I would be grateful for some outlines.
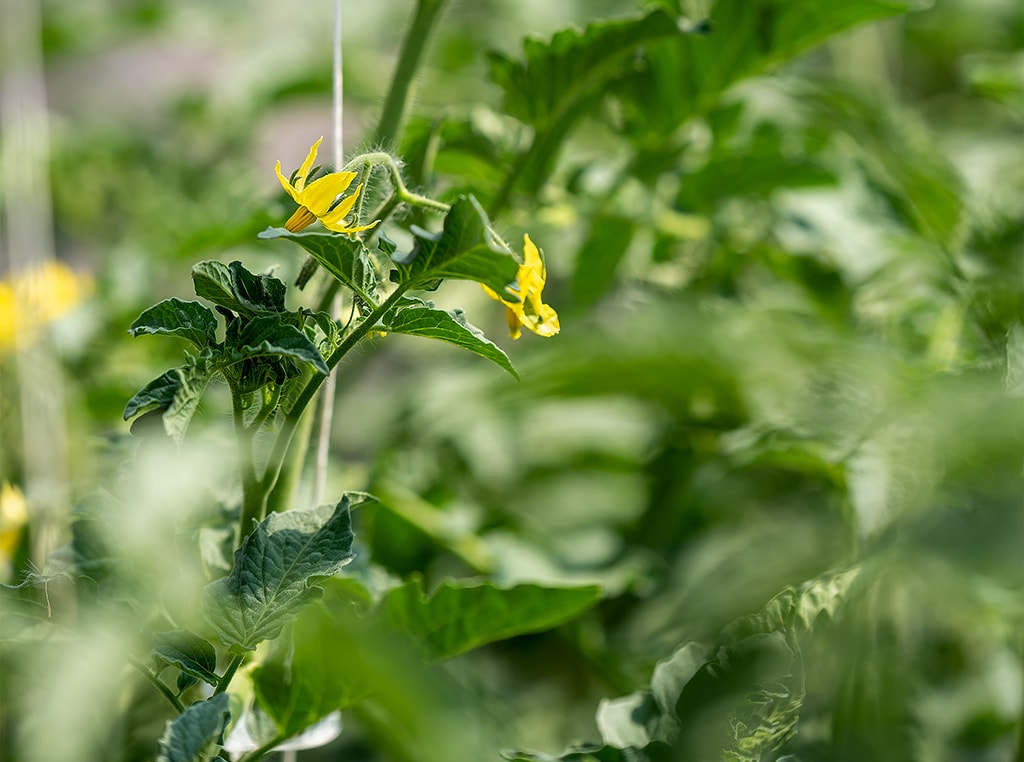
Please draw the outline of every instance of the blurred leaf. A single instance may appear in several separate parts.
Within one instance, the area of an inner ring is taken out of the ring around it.
[[[662,143],[686,120],[711,108],[725,90],[738,81],[789,59],[851,26],[905,12],[910,4],[901,0],[853,0],[838,6],[823,6],[815,0],[798,0],[782,3],[771,0],[718,0],[711,8],[710,33],[657,40],[645,46],[641,62],[618,79],[613,90],[625,109],[626,132],[643,143]]]
[[[128,332],[134,337],[144,334],[159,334],[176,335],[189,340],[200,349],[216,343],[217,318],[211,310],[198,302],[169,298],[145,310],[132,324]]]
[[[631,218],[621,215],[605,213],[599,213],[594,216],[587,239],[577,254],[572,286],[574,299],[584,305],[593,304],[610,289],[616,280],[616,271],[632,240],[636,225]]]
[[[326,505],[310,510],[271,514],[248,535],[235,553],[235,563],[230,575],[207,585],[204,591],[205,616],[224,645],[252,651],[263,640],[276,637],[287,622],[294,618],[305,605],[322,594],[322,589],[313,585],[314,578],[334,575],[354,557],[351,551],[353,537],[349,510],[350,502],[347,495],[335,506]]]
[[[151,653],[160,660],[178,667],[183,673],[204,681],[212,686],[217,686],[219,679],[215,673],[217,661],[216,651],[211,643],[186,629],[165,632],[155,633],[152,642]]]
[[[196,294],[219,306],[243,316],[256,316],[284,312],[286,285],[278,279],[267,275],[255,275],[244,268],[241,262],[235,260],[226,266],[217,261],[210,260],[196,263],[191,270]]]
[[[549,629],[570,620],[595,604],[603,596],[599,587],[553,588],[536,585],[520,585],[510,588],[501,588],[490,582],[465,582],[447,580],[429,597],[423,594],[420,579],[414,579],[388,592],[380,604],[382,616],[393,627],[423,639],[433,659],[449,658],[487,643],[523,634]]]
[[[498,294],[509,294],[506,288],[517,276],[519,263],[511,253],[496,242],[487,215],[472,196],[461,198],[454,203],[445,218],[442,233],[431,234],[417,228],[412,229],[416,241],[412,250],[402,255],[393,255],[392,259],[398,268],[400,282],[414,288],[431,288],[441,279],[458,279],[475,281],[487,285]]]
[[[358,238],[324,233],[292,233],[283,228],[269,228],[259,234],[259,238],[264,240],[285,239],[294,241],[307,251],[332,275],[370,305],[376,304],[376,276],[373,263],[365,246]]]
[[[253,318],[247,321],[235,333],[235,327],[241,320],[229,324],[224,350],[214,355],[213,359],[219,364],[233,363],[243,360],[266,356],[287,357],[311,364],[320,374],[327,375],[329,370],[319,351],[307,335],[295,327],[282,322],[282,314],[272,314]]]
[[[989,53],[972,55],[961,61],[961,68],[964,76],[971,87],[980,94],[1006,105],[1018,120],[1024,121],[1024,49],[1009,53]]]
[[[221,693],[205,701],[195,703],[189,707],[176,719],[167,723],[166,729],[159,743],[158,762],[207,762],[215,757],[220,747],[226,727],[230,718],[229,697],[227,693]]]
[[[211,373],[205,364],[192,364],[169,370],[148,384],[128,401],[123,413],[123,419],[127,420],[142,412],[152,409],[162,410],[162,421],[166,432],[178,445],[183,442],[188,427],[211,377]]]
[[[519,378],[508,357],[502,350],[484,336],[482,332],[467,322],[461,309],[448,312],[434,308],[432,304],[417,301],[401,306],[385,320],[384,329],[389,332],[433,338],[461,347],[492,361]]]

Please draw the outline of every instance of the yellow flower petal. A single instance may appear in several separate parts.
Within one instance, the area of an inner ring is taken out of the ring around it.
[[[336,198],[346,190],[357,176],[356,172],[338,172],[329,174],[316,180],[305,188],[300,194],[298,202],[309,209],[318,217],[323,217],[328,211]]]
[[[322,135],[312,146],[296,175],[295,186],[297,191],[301,191],[305,188],[305,184],[309,174],[315,162],[318,149],[323,140]]]
[[[524,235],[524,263],[519,267],[516,282],[508,287],[509,291],[520,295],[521,301],[511,301],[500,296],[487,286],[482,286],[486,293],[506,306],[506,316],[510,331],[511,338],[518,339],[524,326],[536,334],[545,337],[550,337],[559,333],[560,327],[556,311],[548,305],[543,303],[542,291],[546,281],[546,270],[541,253],[528,235]]]

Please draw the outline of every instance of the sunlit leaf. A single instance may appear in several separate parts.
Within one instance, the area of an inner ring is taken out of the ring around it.
[[[197,302],[181,300],[173,297],[160,302],[146,310],[134,321],[129,329],[129,333],[133,336],[145,334],[160,334],[175,335],[187,339],[201,349],[216,342],[217,319],[213,312],[207,307]]]
[[[310,510],[271,514],[248,535],[236,552],[234,567],[229,575],[206,586],[204,590],[205,616],[224,645],[250,650],[266,639],[276,637],[285,623],[291,620],[308,603],[321,595],[321,589],[314,584],[315,578],[329,576],[337,572],[353,558],[351,547],[353,539],[349,509],[350,499],[346,496],[335,506],[326,505]]]
[[[294,241],[309,253],[327,271],[369,304],[375,304],[376,276],[373,262],[364,244],[358,239],[349,236],[307,232],[299,233],[292,233],[283,228],[269,228],[259,234],[259,238],[267,240],[282,239]]]
[[[430,303],[414,302],[398,309],[388,318],[384,325],[386,332],[420,336],[437,339],[463,348],[494,362],[518,378],[509,358],[500,348],[486,338],[480,330],[469,324],[461,310],[455,310],[448,312],[434,308]]]

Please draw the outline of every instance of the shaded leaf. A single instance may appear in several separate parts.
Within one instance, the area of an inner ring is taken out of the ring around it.
[[[397,309],[385,322],[385,327],[388,332],[434,338],[466,349],[494,362],[518,378],[509,358],[499,347],[485,337],[481,331],[468,323],[462,311],[457,309],[450,312],[437,309],[431,305],[420,302]]]
[[[430,288],[441,279],[458,279],[475,281],[487,285],[497,293],[509,294],[505,287],[514,281],[520,265],[512,253],[495,240],[486,213],[472,196],[458,198],[445,217],[442,233],[432,234],[414,227],[415,244],[412,250],[400,256],[396,254],[391,258],[398,267],[400,281],[414,288]]]
[[[293,233],[283,228],[271,228],[261,232],[258,237],[265,240],[284,239],[292,240],[308,252],[326,270],[370,305],[376,304],[376,275],[373,262],[366,247],[361,240],[344,235],[334,235],[326,233]]]
[[[207,762],[215,757],[219,750],[230,715],[228,694],[221,693],[205,701],[196,703],[187,708],[183,714],[167,723],[165,731],[159,742],[158,762]]]
[[[192,275],[196,294],[219,306],[244,316],[253,316],[284,312],[286,286],[280,279],[267,275],[256,275],[246,270],[238,260],[227,265],[211,260],[200,262],[193,266]]]
[[[145,334],[163,334],[179,336],[188,340],[201,349],[216,343],[217,321],[213,311],[196,301],[184,301],[177,298],[169,298],[145,310],[132,324],[128,331],[133,337]]]
[[[518,635],[550,629],[575,617],[595,604],[602,596],[601,588],[593,586],[570,588],[557,588],[528,584],[507,588],[500,588],[489,582],[468,582],[447,580],[429,597],[424,595],[419,578],[389,591],[380,604],[381,616],[393,627],[422,639],[434,659],[448,658],[488,643]]]
[[[251,650],[263,640],[276,637],[285,623],[289,621],[310,601],[320,596],[322,591],[312,584],[315,578],[335,574],[354,557],[351,551],[353,536],[349,511],[350,501],[347,495],[335,506],[326,505],[310,510],[271,514],[248,535],[236,552],[234,567],[229,575],[206,586],[204,590],[205,615],[221,642],[228,646]]]
[[[274,314],[253,318],[245,323],[235,332],[234,327],[237,322],[230,325],[223,353],[218,356],[217,361],[223,363],[232,362],[259,357],[269,356],[288,357],[311,364],[320,373],[325,375],[330,372],[319,351],[307,335],[294,326],[282,322],[282,315]]]
[[[143,412],[150,410],[163,410],[162,419],[165,432],[179,445],[183,441],[192,417],[211,378],[211,372],[206,364],[183,366],[169,370],[149,383],[129,400],[123,413],[123,419],[127,420]]]
[[[174,665],[183,673],[204,681],[213,686],[217,686],[218,678],[215,673],[217,660],[216,652],[212,644],[199,636],[187,630],[176,630],[165,632],[155,633],[152,642],[151,653],[166,663]]]

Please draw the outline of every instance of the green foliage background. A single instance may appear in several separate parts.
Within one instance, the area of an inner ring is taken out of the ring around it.
[[[453,347],[392,334],[369,342],[340,368],[328,496],[364,489],[380,500],[354,512],[356,578],[331,580],[322,604],[295,624],[295,652],[325,666],[306,695],[334,698],[274,720],[297,731],[335,705],[356,704],[339,741],[300,758],[380,760],[498,759],[539,760],[1010,760],[1021,753],[1024,544],[1021,479],[1024,360],[1024,8],[1010,0],[946,0],[931,7],[883,2],[496,2],[454,2],[438,25],[399,151],[410,187],[448,201],[473,192],[509,242],[528,232],[548,257],[547,301],[560,311],[561,335],[505,342],[501,310],[474,285],[453,283],[432,296],[444,310],[459,307],[509,354],[522,380]],[[44,45],[51,98],[54,216],[60,257],[94,272],[99,287],[62,354],[70,396],[75,497],[108,482],[129,448],[120,411],[157,369],[180,363],[180,345],[125,335],[135,316],[158,299],[188,296],[192,263],[211,256],[294,281],[304,255],[297,247],[255,236],[292,212],[270,169],[297,166],[313,138],[329,130],[330,59],[327,5],[183,1],[67,3],[44,2]],[[77,759],[151,759],[167,708],[98,686],[120,668],[67,647],[58,661],[25,655],[26,625],[4,617],[2,758],[42,760],[39,738],[94,723]],[[390,2],[346,9],[346,133],[369,142],[412,2]],[[581,585],[580,598],[509,603],[532,634],[470,650],[499,636],[502,607],[487,585],[460,600],[458,580],[481,577],[490,585]],[[18,480],[17,421],[5,402],[3,478]],[[106,643],[131,644],[130,618],[120,609],[95,624]],[[216,394],[199,412],[198,437],[215,443],[226,409]],[[144,526],[122,540],[146,581]],[[385,589],[388,577],[399,583],[371,617],[360,596]],[[257,696],[281,683],[270,665],[251,677]],[[197,457],[191,474],[215,483],[224,473]],[[174,480],[151,466],[147,496]],[[88,714],[60,708],[101,693]],[[712,21],[678,32],[674,14]],[[473,610],[493,636],[474,638]]]

